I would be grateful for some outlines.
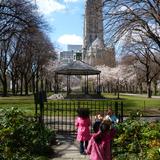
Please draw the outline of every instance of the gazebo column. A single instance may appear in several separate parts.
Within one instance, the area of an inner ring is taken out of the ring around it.
[[[100,94],[100,74],[97,74],[97,94]]]
[[[87,80],[86,85],[86,94],[90,93],[88,91],[88,75],[86,75],[86,82]]]
[[[67,94],[68,96],[71,91],[70,82],[70,75],[67,75]]]
[[[85,75],[85,94],[88,94],[88,75]]]
[[[97,76],[97,82],[96,91],[98,94],[98,73]]]
[[[69,75],[67,75],[67,95],[69,95]]]
[[[69,93],[71,93],[71,89],[70,80],[70,75],[68,76],[69,86]]]
[[[101,89],[100,80],[100,74],[98,74],[99,82],[99,88],[98,86],[99,90],[99,95],[101,93]]]
[[[86,76],[85,74],[85,78],[84,87],[84,93],[87,94],[86,89]]]

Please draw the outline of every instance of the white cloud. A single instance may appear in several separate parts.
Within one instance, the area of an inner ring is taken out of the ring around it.
[[[65,5],[64,5],[60,3],[56,0],[36,0],[36,2],[38,6],[39,11],[43,14],[49,14],[57,11],[61,11],[66,9]]]
[[[66,3],[78,2],[80,0],[64,0],[65,4]]]
[[[70,34],[64,34],[66,35],[62,35],[62,36],[58,38],[58,42],[65,45],[70,44],[74,44],[72,45],[76,44],[75,45],[77,44],[78,46],[78,44],[82,45],[83,40],[82,39],[80,36],[74,34],[68,35]]]
[[[119,10],[117,11],[125,11],[129,9],[125,6],[121,6]]]

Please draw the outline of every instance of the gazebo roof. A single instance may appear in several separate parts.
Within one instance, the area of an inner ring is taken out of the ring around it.
[[[102,72],[100,71],[86,63],[82,61],[78,60],[76,61],[71,62],[68,64],[62,65],[56,68],[55,73],[59,74],[68,75],[94,75],[99,74]]]

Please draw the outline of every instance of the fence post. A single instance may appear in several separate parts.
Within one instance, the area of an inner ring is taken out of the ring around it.
[[[80,101],[78,101],[77,108],[80,108]]]
[[[121,100],[121,122],[123,122],[123,115],[124,117],[123,112],[123,102]]]
[[[118,116],[118,102],[115,102],[115,114],[117,118]]]
[[[44,96],[42,91],[40,91],[39,94],[39,98],[40,110],[40,114],[39,121],[42,126],[44,123]]]
[[[36,93],[34,93],[34,97],[35,109],[35,117],[37,121],[38,106],[38,94]]]

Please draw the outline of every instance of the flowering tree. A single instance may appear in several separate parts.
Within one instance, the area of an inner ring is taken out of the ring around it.
[[[136,80],[136,75],[132,66],[120,65],[114,68],[111,68],[107,66],[103,65],[101,66],[97,66],[96,68],[101,71],[101,80],[100,78],[102,90],[106,90],[107,87],[109,92],[110,91],[112,92],[114,89],[115,93],[118,93],[118,99],[119,97],[119,89],[120,85],[123,86],[126,84],[128,84]],[[96,79],[96,76],[90,76],[89,78],[90,82],[92,79],[95,83]]]

